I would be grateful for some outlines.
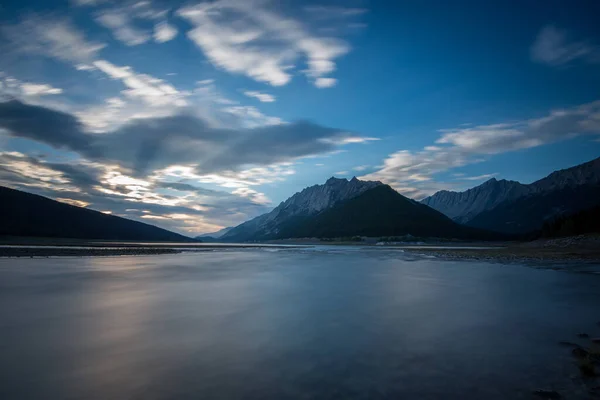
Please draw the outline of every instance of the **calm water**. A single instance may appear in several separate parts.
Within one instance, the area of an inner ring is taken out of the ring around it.
[[[380,399],[531,399],[531,389],[552,388],[572,393],[570,398],[586,398],[568,349],[557,345],[560,340],[575,340],[579,331],[600,337],[600,276],[495,264],[438,261],[387,249],[314,248],[310,249],[237,249],[147,257],[0,259],[0,399]]]

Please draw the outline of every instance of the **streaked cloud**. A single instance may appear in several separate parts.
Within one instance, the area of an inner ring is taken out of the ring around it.
[[[111,31],[114,37],[128,46],[136,46],[148,42],[150,39],[150,34],[146,31],[136,26],[134,22],[129,18],[128,14],[121,10],[115,9],[113,10],[103,11],[96,17],[96,21],[103,26]]]
[[[27,96],[52,95],[62,93],[62,89],[53,87],[47,84],[42,84],[24,83],[21,87],[23,93]]]
[[[98,60],[93,63],[94,66],[106,74],[111,78],[117,80],[121,80],[128,89],[121,91],[125,96],[133,98],[138,98],[146,103],[147,105],[155,107],[168,105],[173,106],[182,107],[188,104],[185,98],[189,93],[179,91],[164,81],[146,74],[138,74],[130,66],[117,66],[105,60]]]
[[[273,95],[256,91],[244,91],[243,94],[249,97],[254,98],[262,102],[275,102],[276,98]]]
[[[343,136],[324,138],[320,139],[322,142],[327,143],[339,145],[354,144],[367,143],[373,141],[377,141],[381,139],[373,137],[368,137],[355,135],[348,133],[347,135]]]
[[[476,176],[472,176],[462,177],[459,179],[463,180],[472,181],[476,181],[487,180],[492,178],[498,175],[498,173],[492,173],[490,174],[485,174]]]
[[[436,146],[427,146],[421,151],[400,150],[389,155],[377,171],[366,175],[361,178],[386,182],[405,194],[415,198],[421,198],[434,193],[435,191],[448,188],[448,183],[435,182],[434,176],[445,171],[486,160],[491,155],[535,147],[581,135],[600,135],[600,100],[572,108],[552,111],[545,117],[509,123],[472,126],[462,126],[458,128],[440,130],[441,135],[435,142]],[[488,176],[478,176],[470,180],[483,179]]]
[[[307,68],[301,71],[319,87],[329,87],[335,84],[335,79],[326,77],[334,72],[336,67],[335,60],[350,51],[349,45],[341,39],[314,35],[301,21],[281,15],[266,7],[266,3],[235,0],[220,0],[212,2],[183,7],[176,13],[195,26],[187,35],[202,51],[215,66],[232,73],[243,74],[260,82],[265,82],[275,86],[286,85],[292,78],[292,73],[299,58],[305,57]]]
[[[277,117],[266,116],[255,107],[251,106],[230,106],[222,108],[222,111],[237,117],[245,128],[254,128],[262,126],[277,125],[283,124],[284,122],[281,118]]]
[[[84,34],[77,29],[68,18],[45,17],[32,15],[22,19],[19,23],[11,25],[4,25],[0,27],[0,32],[7,42],[10,51],[17,53],[23,53],[37,55],[42,55],[73,64],[87,64],[98,56],[99,51],[104,48],[106,44],[87,40]]]
[[[251,199],[253,203],[269,205],[272,201],[263,194],[253,189],[243,187],[245,188],[239,188],[233,191],[232,194],[238,195],[242,197]]]
[[[124,168],[140,173],[167,167],[175,163],[193,164],[198,174],[222,171],[248,170],[248,166],[263,166],[292,161],[302,157],[328,153],[345,144],[361,142],[372,138],[362,138],[356,135],[306,122],[300,122],[252,128],[226,129],[213,127],[204,120],[196,116],[183,114],[160,118],[145,118],[135,119],[115,130],[96,135],[86,131],[85,126],[73,115],[39,106],[28,105],[15,100],[0,103],[0,126],[12,136],[26,138],[44,143],[57,148],[64,148],[78,153],[87,158],[99,161],[117,163]]]
[[[49,84],[43,83],[24,82],[15,78],[4,74],[0,72],[0,95],[20,98],[21,97],[30,99],[42,96],[63,94],[63,90],[60,88],[56,88]]]

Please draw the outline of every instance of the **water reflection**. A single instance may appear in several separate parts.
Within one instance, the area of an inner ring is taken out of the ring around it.
[[[550,385],[572,386],[570,361],[556,343],[595,328],[600,302],[600,280],[593,276],[494,264],[445,262],[420,258],[394,250],[326,248],[315,249],[235,250],[146,257],[75,258],[0,260],[0,369],[0,399],[42,398],[259,399],[350,398],[529,398],[530,389]]]

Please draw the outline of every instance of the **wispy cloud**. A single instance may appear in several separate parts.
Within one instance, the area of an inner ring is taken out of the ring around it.
[[[163,21],[156,24],[154,30],[154,40],[159,43],[163,43],[169,41],[173,39],[177,36],[178,32],[177,28],[172,25],[168,23]]]
[[[96,6],[102,4],[108,3],[111,1],[109,0],[70,0],[71,3],[76,6]]]
[[[181,92],[163,80],[151,76],[146,74],[138,74],[130,66],[119,67],[105,60],[98,60],[93,63],[94,66],[106,74],[112,79],[121,80],[127,89],[121,92],[126,96],[140,99],[150,106],[163,106],[168,105],[182,107],[187,105],[185,98],[190,93],[186,92]]]
[[[63,90],[60,88],[56,88],[49,84],[43,83],[23,82],[15,78],[6,75],[0,72],[0,95],[21,98],[27,98],[31,100],[36,97],[42,96],[63,94]]]
[[[328,19],[349,17],[362,15],[368,12],[368,10],[364,8],[348,7],[332,6],[314,5],[304,7],[304,10],[309,13],[314,15],[317,18]]]
[[[250,2],[239,0],[218,0],[213,2],[184,7],[176,13],[190,22],[195,26],[187,35],[204,53],[214,65],[232,73],[243,74],[256,80],[278,86],[287,84],[292,79],[292,71],[298,58],[303,56],[306,60],[307,69],[301,71],[319,87],[329,87],[335,85],[335,79],[327,76],[334,72],[336,67],[335,60],[348,52],[350,48],[346,42],[334,37],[321,37],[313,35],[301,21],[283,16],[269,9],[261,2]]]
[[[264,195],[264,194],[252,189],[248,188],[238,188],[231,193],[238,195],[242,197],[251,199],[254,203],[267,205],[271,203],[271,200]]]
[[[550,25],[545,27],[540,31],[531,48],[531,57],[533,61],[554,66],[558,66],[565,65],[573,61],[578,60],[594,63],[600,63],[600,47],[586,41],[575,41],[571,39],[566,31],[558,29],[554,26]]]
[[[381,139],[374,137],[370,137],[348,134],[344,136],[323,138],[321,139],[324,143],[328,143],[337,145],[356,144],[367,143],[373,141],[377,141]]]
[[[276,100],[275,96],[274,96],[270,94],[264,93],[257,91],[244,91],[243,94],[249,97],[255,98],[260,101],[263,102],[273,102]]]
[[[111,31],[114,37],[128,46],[135,46],[145,43],[150,40],[150,34],[146,31],[136,26],[126,13],[121,10],[109,10],[107,11],[103,11],[96,17],[96,21]]]
[[[23,92],[27,96],[31,96],[48,95],[61,94],[63,89],[53,87],[47,84],[42,84],[24,83],[21,87]]]
[[[493,173],[489,174],[485,174],[477,176],[473,176],[463,177],[459,178],[462,180],[474,181],[487,180],[492,178],[498,175],[498,173]]]
[[[74,64],[87,64],[92,60],[96,58],[100,50],[104,48],[105,44],[87,40],[84,34],[79,31],[67,18],[45,17],[33,15],[22,20],[17,24],[0,26],[0,31],[7,42],[10,51],[17,53],[23,53],[46,56]]]

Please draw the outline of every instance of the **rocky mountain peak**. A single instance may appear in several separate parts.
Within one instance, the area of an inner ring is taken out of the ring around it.
[[[343,178],[337,178],[333,176],[332,175],[325,183],[325,185],[331,185],[338,184],[342,182],[347,182],[347,179]],[[316,186],[318,186],[317,184]]]
[[[239,234],[240,228],[249,228],[253,231],[252,235],[268,235],[277,232],[280,226],[292,217],[300,216],[304,217],[314,215],[335,205],[358,196],[366,191],[382,184],[380,181],[362,181],[354,177],[350,180],[343,178],[330,177],[323,185],[316,185],[308,187],[297,193],[278,205],[275,209],[268,213],[258,217],[239,226],[226,233],[223,238]]]

